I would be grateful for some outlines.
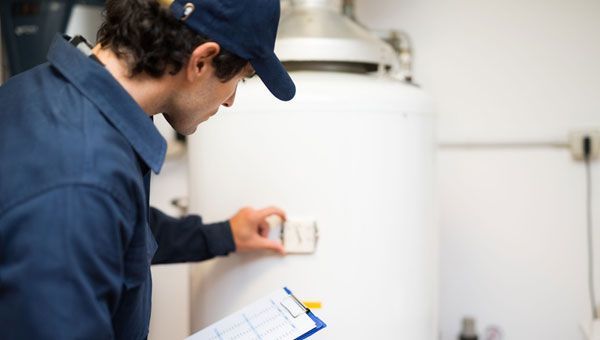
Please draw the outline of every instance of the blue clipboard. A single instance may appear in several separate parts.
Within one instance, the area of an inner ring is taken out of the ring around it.
[[[327,327],[327,325],[321,320],[309,309],[304,306],[304,307],[307,311],[306,313],[315,323],[315,328],[314,328],[296,339],[296,340],[300,340],[305,339],[311,336],[317,332]],[[295,299],[299,302],[295,297],[291,291],[286,287],[284,287],[284,290]]]

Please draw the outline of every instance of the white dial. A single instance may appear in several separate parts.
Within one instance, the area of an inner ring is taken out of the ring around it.
[[[284,222],[282,230],[282,240],[287,253],[303,253],[301,254],[315,253],[318,239],[318,229],[315,221],[309,220],[304,221],[296,220],[289,220]]]

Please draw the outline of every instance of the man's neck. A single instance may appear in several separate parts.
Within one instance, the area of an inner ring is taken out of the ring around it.
[[[126,61],[117,57],[117,55],[108,48],[103,49],[100,45],[96,45],[92,51],[105,66],[107,70],[120,84],[149,116],[165,111],[170,97],[170,89],[174,88],[172,83],[175,81],[174,77],[167,75],[160,78],[153,78],[144,73],[131,77],[129,72],[129,68]]]

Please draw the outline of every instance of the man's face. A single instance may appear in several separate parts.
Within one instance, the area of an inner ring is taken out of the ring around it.
[[[225,82],[221,81],[215,74],[214,69],[211,65],[207,65],[209,74],[207,77],[200,78],[192,82],[185,82],[171,99],[168,112],[163,114],[172,127],[179,133],[183,135],[189,135],[195,132],[199,124],[207,120],[212,116],[217,113],[221,106],[230,107],[234,104],[235,97],[238,84],[241,80],[253,76],[254,72],[249,63],[242,71],[231,79]]]

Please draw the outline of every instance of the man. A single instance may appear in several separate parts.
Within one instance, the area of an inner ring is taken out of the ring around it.
[[[153,0],[107,0],[105,20],[99,32],[99,45],[90,50],[81,39],[66,40],[58,36],[49,51],[47,63],[13,78],[0,88],[0,287],[0,339],[145,339],[148,333],[151,288],[150,263],[166,263],[202,260],[240,250],[270,249],[283,254],[282,244],[267,239],[268,228],[265,217],[274,214],[284,217],[284,212],[274,207],[260,210],[243,209],[227,222],[204,226],[198,215],[176,220],[148,207],[149,174],[160,170],[165,154],[165,143],[152,123],[151,116],[162,112],[173,127],[182,134],[190,134],[222,106],[233,106],[238,82],[256,72],[273,94],[281,100],[289,100],[296,94],[294,85],[273,51],[279,16],[279,0],[178,0],[166,5]]]

